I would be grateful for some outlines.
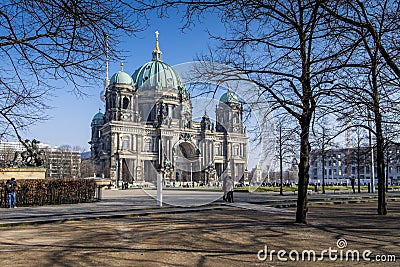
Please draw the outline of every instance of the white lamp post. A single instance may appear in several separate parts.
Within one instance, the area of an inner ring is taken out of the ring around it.
[[[163,172],[162,170],[158,173],[157,174],[157,205],[160,207],[162,207],[163,200],[162,199],[163,183]]]
[[[193,186],[193,165],[192,167],[193,163],[191,161],[190,166],[190,172],[191,186]]]

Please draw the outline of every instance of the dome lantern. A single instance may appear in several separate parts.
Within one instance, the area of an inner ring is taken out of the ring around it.
[[[156,44],[154,49],[152,53],[152,61],[146,63],[139,68],[132,74],[132,78],[137,90],[155,89],[158,90],[174,90],[180,92],[186,92],[186,87],[177,71],[172,67],[166,63],[161,60],[162,53],[159,47],[158,37],[159,33],[156,30]]]
[[[117,84],[122,84],[133,85],[133,81],[131,76],[123,70],[123,63],[121,63],[121,70],[114,74],[111,78],[109,83],[110,85]]]
[[[156,36],[156,42],[155,47],[152,53],[152,60],[155,61],[162,61],[162,53],[159,47],[159,43],[158,38],[159,32],[157,31],[155,32]]]
[[[227,104],[230,103],[238,104],[240,103],[238,98],[235,93],[232,92],[228,89],[229,90],[220,97],[220,102]]]
[[[98,113],[95,114],[92,120],[92,126],[95,125],[103,125],[104,121],[104,114],[102,113],[100,107]]]

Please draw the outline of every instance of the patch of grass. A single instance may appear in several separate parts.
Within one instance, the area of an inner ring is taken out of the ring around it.
[[[262,186],[258,187],[254,186],[247,186],[243,187],[235,187],[235,191],[244,191],[263,192],[280,192],[280,187]],[[325,186],[325,190],[328,191],[343,191],[352,190],[352,186]],[[295,186],[290,186],[292,187],[283,187],[283,191],[286,192],[290,192],[297,191],[299,187]],[[400,186],[389,186],[388,189],[391,190],[395,189],[396,190],[400,190]],[[368,190],[368,186],[362,186],[359,188],[363,191],[367,191]],[[308,189],[314,191],[315,187],[309,184]],[[317,187],[319,191],[322,191],[322,187],[321,185]],[[356,192],[358,190],[358,186],[356,184],[355,188]]]

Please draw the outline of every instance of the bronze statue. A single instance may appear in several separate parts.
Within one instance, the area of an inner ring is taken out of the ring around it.
[[[39,144],[40,142],[35,139],[34,138],[31,142],[28,138],[26,140],[22,142],[26,150],[22,152],[15,152],[15,154],[14,159],[10,163],[9,165],[13,167],[39,167],[44,165],[45,161],[45,154],[43,150],[39,148]],[[21,160],[18,160],[20,156]]]

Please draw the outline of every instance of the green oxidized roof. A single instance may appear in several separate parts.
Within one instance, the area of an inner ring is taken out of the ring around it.
[[[237,96],[232,92],[228,90],[227,92],[223,94],[220,98],[220,102],[227,103],[234,103],[238,104],[240,103]]]
[[[166,63],[162,62],[162,53],[159,47],[158,36],[158,30],[156,33],[156,42],[155,47],[152,53],[152,61],[146,63],[132,74],[132,78],[137,90],[155,89],[158,90],[177,90],[180,92],[186,91],[185,85],[177,71],[172,67]]]
[[[103,124],[104,114],[99,111],[97,114],[96,113],[92,120],[92,123],[99,124]]]
[[[131,76],[127,73],[122,70],[120,70],[111,77],[110,81],[110,85],[115,84],[122,84],[133,85],[133,81]]]
[[[169,65],[161,61],[157,60],[153,60],[146,63],[141,67],[134,72],[132,76],[133,81],[135,84],[137,89],[141,90],[154,88],[158,90],[178,90],[178,88],[185,89],[185,86],[180,76],[175,69],[174,69]]]

